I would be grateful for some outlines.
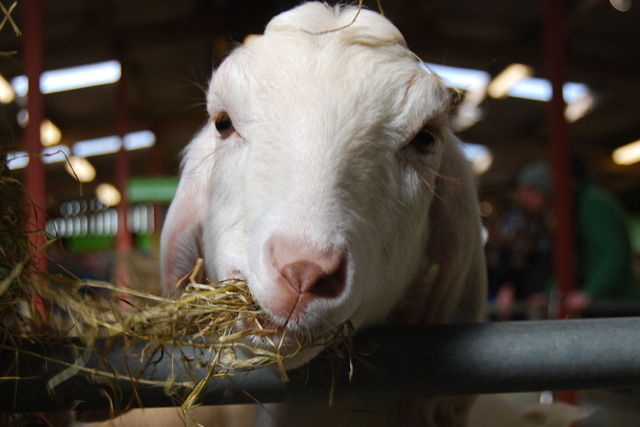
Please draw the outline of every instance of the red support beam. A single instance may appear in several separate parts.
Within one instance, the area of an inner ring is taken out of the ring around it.
[[[564,117],[565,103],[563,97],[563,88],[566,78],[566,35],[564,2],[559,0],[545,0],[544,4],[546,65],[548,78],[552,84],[553,95],[547,109],[549,140],[549,152],[553,201],[552,209],[555,227],[554,232],[553,261],[559,296],[558,318],[566,318],[571,314],[564,303],[565,298],[575,286],[574,254],[574,228],[572,200],[571,151],[567,122]],[[572,390],[558,392],[558,400],[572,404],[578,404],[577,392]]]
[[[130,281],[129,260],[133,244],[132,237],[128,229],[128,220],[127,216],[129,208],[127,186],[130,176],[130,159],[129,154],[124,148],[124,136],[128,133],[129,123],[129,111],[127,99],[127,70],[124,49],[120,46],[116,46],[116,53],[121,65],[121,77],[116,86],[116,134],[123,140],[123,145],[115,158],[115,184],[122,197],[117,209],[118,217],[118,232],[115,245],[116,255],[116,284],[123,287],[127,287]],[[126,293],[120,296],[125,298]]]
[[[27,107],[29,118],[25,131],[25,147],[31,157],[25,173],[25,186],[34,208],[29,208],[29,232],[44,230],[46,205],[45,167],[40,158],[35,156],[40,154],[42,148],[40,140],[40,124],[44,117],[44,100],[40,88],[40,79],[43,69],[43,25],[42,0],[27,0],[25,4],[23,49],[25,73],[28,79],[29,89]],[[37,248],[41,247],[43,242],[43,236],[37,233],[30,235]]]
[[[560,308],[559,317],[566,317],[568,313],[563,304],[563,298],[575,287],[574,252],[574,226],[572,205],[571,148],[568,132],[568,126],[564,117],[565,103],[563,97],[563,87],[566,77],[566,38],[564,2],[557,0],[545,0],[545,43],[547,74],[553,88],[553,96],[548,106],[549,152],[553,193],[553,216],[555,221],[554,240],[554,269],[560,295]]]
[[[116,155],[115,176],[116,187],[122,196],[122,200],[118,207],[119,225],[116,247],[117,250],[129,251],[132,247],[132,238],[127,226],[127,213],[129,205],[127,194],[127,186],[130,176],[130,158],[129,153],[125,150],[124,145]],[[121,60],[122,68],[122,73],[121,78],[117,85],[116,120],[116,131],[118,136],[124,140],[124,136],[127,134],[129,125],[128,108],[126,93],[126,73],[124,65]]]
[[[40,140],[40,125],[44,118],[44,99],[40,89],[40,77],[43,71],[43,0],[25,0],[23,7],[24,15],[23,28],[24,32],[23,43],[23,63],[29,86],[27,105],[29,120],[24,134],[26,150],[31,157],[25,172],[25,188],[28,196],[27,205],[28,214],[27,231],[30,243],[35,250],[34,263],[36,269],[44,274],[47,270],[46,258],[43,252],[45,241],[44,231],[46,222],[46,210],[47,204],[45,170],[45,166],[38,156],[42,148]],[[45,320],[46,312],[44,303],[37,298],[34,302]]]

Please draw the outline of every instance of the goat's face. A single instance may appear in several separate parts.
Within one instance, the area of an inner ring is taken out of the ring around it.
[[[277,326],[286,327],[288,336],[318,336],[349,320],[358,328],[381,320],[400,302],[420,269],[424,268],[429,227],[429,207],[438,194],[439,168],[445,153],[457,150],[456,141],[447,126],[448,92],[438,78],[422,69],[406,47],[399,31],[377,13],[363,11],[351,27],[319,35],[312,32],[334,29],[350,22],[356,10],[340,13],[319,4],[309,4],[273,19],[262,37],[234,51],[213,75],[208,95],[210,123],[193,148],[211,152],[215,166],[203,155],[197,167],[206,169],[208,184],[207,214],[203,219],[203,248],[207,272],[215,279],[244,276],[257,300]],[[311,13],[317,22],[304,18]],[[299,363],[313,355],[308,353]]]

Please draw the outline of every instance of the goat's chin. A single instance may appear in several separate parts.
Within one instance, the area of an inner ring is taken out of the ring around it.
[[[318,355],[324,350],[324,346],[316,345],[299,351],[293,358],[283,361],[283,366],[285,370],[289,371],[300,367],[308,363]]]
[[[320,338],[311,338],[307,333],[303,336],[288,332],[284,332],[284,329],[278,327],[276,333],[267,337],[257,336],[248,338],[248,347],[254,349],[263,349],[273,353],[277,353],[282,359],[282,366],[287,370],[291,370],[304,365],[322,352],[331,340],[331,336],[323,336]],[[248,358],[251,355],[247,354]]]

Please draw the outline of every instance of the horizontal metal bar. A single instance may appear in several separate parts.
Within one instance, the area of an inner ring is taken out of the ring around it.
[[[618,300],[602,300],[592,301],[580,314],[582,318],[629,317],[640,316],[640,300]],[[495,316],[504,314],[511,315],[516,315],[533,320],[539,320],[548,316],[548,306],[537,306],[523,302],[515,302],[508,307],[504,308],[495,303],[491,303],[487,306],[486,313],[489,316]],[[531,317],[532,314],[538,317]]]
[[[307,366],[291,373],[289,382],[283,382],[278,372],[268,368],[258,369],[246,375],[210,379],[203,391],[204,404],[215,404],[263,402],[327,401],[334,381],[333,398],[339,400],[550,390],[631,387],[640,386],[640,318],[614,318],[577,320],[504,322],[400,328],[377,328],[358,335],[354,341],[354,374],[351,382],[348,378],[348,363],[338,358],[318,357]],[[115,404],[151,407],[176,405],[176,398],[167,396],[162,387],[140,383],[135,385],[140,401],[135,397],[133,385],[128,379],[106,381],[99,376],[79,374],[60,384],[50,394],[46,382],[65,367],[51,360],[76,361],[70,341],[62,341],[50,348],[37,343],[24,346],[23,352],[0,350],[0,361],[5,379],[0,380],[0,412],[47,411],[74,407],[78,409],[108,409],[112,402],[103,393],[108,393]],[[207,370],[188,365],[188,351],[166,346],[164,357],[146,368],[141,378],[163,381],[173,375],[176,381],[203,379]],[[130,373],[136,378],[147,361],[137,357],[147,342],[132,343],[126,348],[121,340],[99,348],[109,359],[109,369],[125,377]],[[86,368],[104,368],[94,355],[86,364]],[[196,372],[196,378],[190,378],[188,372]]]

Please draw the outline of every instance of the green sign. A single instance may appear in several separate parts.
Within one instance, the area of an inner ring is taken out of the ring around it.
[[[68,249],[70,253],[78,254],[79,253],[96,252],[113,250],[115,242],[115,237],[109,236],[88,236],[84,237],[73,237],[68,239]]]
[[[178,184],[178,177],[137,177],[129,179],[128,186],[128,199],[129,203],[170,203],[175,195]]]

